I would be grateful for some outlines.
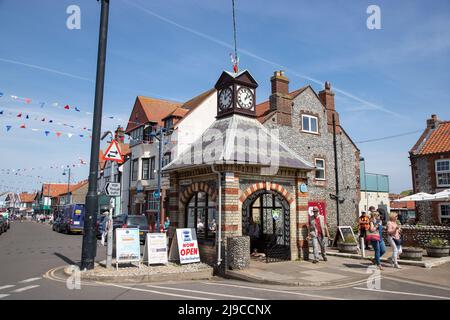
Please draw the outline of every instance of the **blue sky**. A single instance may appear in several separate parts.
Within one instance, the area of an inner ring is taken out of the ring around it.
[[[404,0],[390,1],[300,1],[236,0],[237,9],[238,47],[241,67],[250,70],[259,83],[258,101],[266,100],[270,93],[270,77],[276,69],[284,69],[291,82],[291,90],[310,84],[319,92],[325,80],[330,81],[336,93],[336,107],[341,116],[341,122],[355,142],[423,129],[427,118],[436,113],[441,119],[450,119],[450,38],[447,33],[450,28],[450,1],[434,0],[431,7],[427,1]],[[44,177],[44,181],[66,181],[61,169],[48,169],[49,166],[79,163],[79,159],[89,160],[90,140],[77,136],[85,130],[65,127],[54,123],[69,124],[78,127],[90,127],[93,107],[100,6],[95,0],[0,0],[0,90],[4,95],[0,100],[0,111],[6,109],[6,115],[0,117],[0,148],[2,152],[0,169],[47,167],[27,174]],[[232,51],[231,0],[214,1],[200,0],[111,0],[104,109],[104,114],[116,117],[104,121],[104,129],[113,129],[120,124],[125,126],[130,112],[136,96],[141,95],[184,101],[212,87],[223,69],[231,70],[229,55]],[[390,175],[391,190],[395,192],[410,188],[411,181],[408,152],[421,133],[417,133],[388,140],[359,144],[368,171]],[[0,174],[0,184],[29,190],[37,187],[41,179]],[[380,6],[382,30],[370,30],[366,28],[367,8],[371,3]],[[81,30],[68,30],[66,7],[75,4],[81,8]],[[88,166],[73,168],[74,182],[87,177]],[[74,137],[46,135],[29,128],[73,133]],[[50,106],[52,102],[79,107],[80,113]],[[31,105],[11,99],[11,95],[33,99]],[[17,118],[7,112],[30,114],[31,119]],[[43,118],[55,118],[53,124],[33,120]],[[6,124],[16,126],[6,133]],[[39,107],[38,102],[47,102],[43,109]],[[24,122],[28,129],[17,129]]]

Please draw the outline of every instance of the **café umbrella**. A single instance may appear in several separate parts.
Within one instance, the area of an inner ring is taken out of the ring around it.
[[[394,200],[394,202],[400,202],[417,201],[428,201],[433,199],[433,195],[427,193],[421,192],[418,193],[398,199]]]
[[[450,200],[450,189],[447,189],[433,195],[432,196],[432,200]]]

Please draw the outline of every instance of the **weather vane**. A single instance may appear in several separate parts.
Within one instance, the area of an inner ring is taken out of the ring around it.
[[[239,66],[239,58],[237,54],[237,36],[236,27],[235,8],[235,0],[232,0],[233,20],[234,40],[234,55],[232,54],[230,54],[231,61],[233,65],[233,69],[234,73],[238,73],[239,69],[238,64]]]

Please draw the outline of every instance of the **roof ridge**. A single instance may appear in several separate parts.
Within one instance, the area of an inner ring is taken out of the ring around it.
[[[151,97],[140,95],[136,96],[139,98],[150,99],[156,100],[163,101],[171,103],[183,104],[183,102],[174,100],[166,99]]]

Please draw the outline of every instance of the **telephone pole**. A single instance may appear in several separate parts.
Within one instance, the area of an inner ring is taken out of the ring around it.
[[[84,223],[84,228],[82,248],[81,266],[81,270],[89,270],[94,268],[94,262],[96,254],[96,246],[97,242],[96,238],[95,229],[98,207],[98,187],[97,185],[100,143],[102,112],[105,68],[108,26],[109,6],[109,0],[101,0],[101,6],[100,32],[99,36],[97,69],[95,95],[93,120],[90,162],[89,184],[88,191],[86,198],[86,209]]]

